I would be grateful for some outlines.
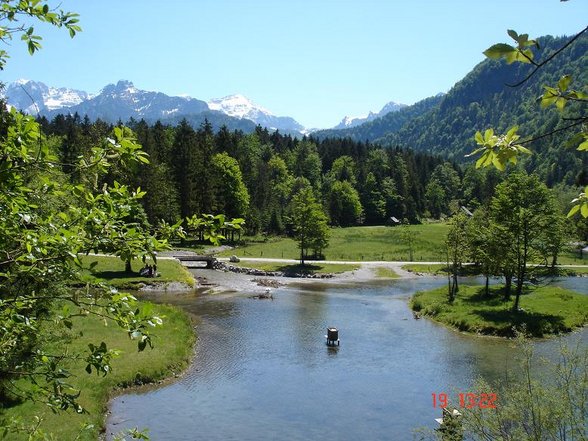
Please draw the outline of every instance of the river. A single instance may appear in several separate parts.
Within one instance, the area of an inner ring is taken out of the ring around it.
[[[176,382],[163,388],[153,388],[120,396],[112,401],[107,433],[116,433],[131,427],[148,428],[152,440],[412,440],[415,427],[436,427],[434,419],[440,417],[440,408],[433,408],[432,394],[444,393],[456,401],[458,392],[467,392],[477,376],[496,381],[514,371],[517,352],[510,341],[463,335],[425,319],[415,320],[406,302],[416,290],[428,289],[446,283],[444,278],[415,278],[347,288],[316,284],[275,289],[273,300],[252,299],[246,294],[149,294],[149,298],[178,305],[200,318],[195,359],[188,372]],[[556,339],[535,342],[537,352],[549,356],[557,352],[560,342]],[[341,343],[339,347],[325,346],[326,326],[339,327]],[[565,336],[564,342],[588,344],[588,329]],[[585,279],[570,278],[561,283],[588,294]]]

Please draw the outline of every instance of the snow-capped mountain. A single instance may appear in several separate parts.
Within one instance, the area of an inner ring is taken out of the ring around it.
[[[150,121],[160,120],[174,123],[185,117],[196,127],[206,119],[216,127],[226,125],[231,129],[250,131],[254,130],[256,124],[275,130],[296,135],[305,132],[305,128],[292,118],[275,116],[267,110],[254,104],[243,95],[234,95],[211,101],[207,105],[204,101],[188,97],[169,96],[163,93],[147,91],[136,88],[132,82],[124,80],[106,86],[96,95],[65,88],[52,88],[40,82],[26,80],[19,80],[7,86],[5,95],[7,103],[30,114],[39,114],[51,118],[60,113],[87,115],[92,121],[99,118],[109,122],[126,121],[130,118],[143,119]]]
[[[187,115],[198,114],[209,110],[205,102],[197,99],[185,97],[171,97],[162,93],[141,90],[136,88],[131,81],[122,80],[115,84],[110,84],[103,88],[101,92],[95,96],[74,106],[67,108],[68,113],[77,113],[81,115],[87,115],[92,119],[99,118],[108,121],[115,122],[119,119],[125,121],[130,118],[151,120],[164,119],[176,115]],[[62,113],[64,109],[49,112],[49,116]]]
[[[6,89],[4,95],[8,103],[18,109],[30,114],[45,113],[54,110],[72,107],[92,98],[92,95],[86,92],[67,88],[63,88],[49,87],[43,83],[30,80],[21,79],[9,84]]]
[[[255,104],[243,95],[235,94],[223,98],[210,100],[207,104],[211,110],[216,110],[224,113],[230,116],[243,119],[248,119],[268,129],[291,133],[292,132],[303,133],[305,128],[291,117],[279,117],[274,115],[269,111]]]
[[[241,118],[254,119],[262,115],[268,115],[273,116],[269,111],[259,106],[253,104],[251,100],[240,94],[237,94],[218,99],[213,99],[207,102],[210,109],[220,111],[230,116]]]
[[[370,111],[368,115],[366,116],[353,117],[345,116],[341,122],[336,126],[332,129],[342,129],[354,127],[383,116],[391,112],[397,111],[405,107],[405,104],[399,104],[392,101],[385,105],[379,112],[375,113]]]

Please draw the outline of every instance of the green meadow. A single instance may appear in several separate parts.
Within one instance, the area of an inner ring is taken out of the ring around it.
[[[324,252],[326,260],[352,261],[408,261],[410,252],[407,245],[403,243],[401,234],[403,227],[372,226],[366,227],[331,228],[329,245]],[[219,256],[226,256],[274,258],[295,259],[299,258],[299,251],[296,243],[292,238],[274,237],[265,238],[257,236],[244,238],[245,245],[220,253]],[[447,223],[431,223],[431,224],[413,225],[406,227],[415,233],[413,249],[413,256],[416,261],[445,261],[444,242],[448,229]]]

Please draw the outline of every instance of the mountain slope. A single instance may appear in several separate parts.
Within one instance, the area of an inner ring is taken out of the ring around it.
[[[503,62],[487,60],[480,63],[445,95],[429,98],[398,111],[350,129],[318,131],[312,135],[322,139],[328,137],[348,137],[354,140],[375,142],[386,145],[407,147],[418,151],[441,155],[446,158],[460,162],[471,162],[475,160],[464,156],[476,148],[473,138],[476,131],[483,131],[491,126],[497,133],[503,133],[516,124],[523,139],[530,139],[570,124],[565,119],[587,113],[588,104],[584,103],[569,104],[562,114],[554,108],[542,109],[537,100],[544,92],[543,85],[555,85],[564,74],[571,74],[575,80],[571,88],[580,88],[588,83],[588,35],[584,35],[540,69],[522,86],[513,88],[506,85],[526,77],[532,69],[531,65],[519,64],[508,65]],[[563,147],[569,134],[564,132],[540,139],[529,146],[536,153],[523,161],[526,169],[535,171],[549,184],[560,182],[582,184],[588,175],[588,160],[586,155],[580,155]],[[539,39],[541,50],[539,57],[542,61],[568,41],[568,37],[556,38],[548,36]]]

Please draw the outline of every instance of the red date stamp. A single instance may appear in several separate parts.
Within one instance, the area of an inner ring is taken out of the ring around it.
[[[474,408],[487,409],[495,409],[496,407],[498,398],[496,393],[482,393],[478,394],[472,393],[457,393],[459,403],[459,407],[470,409]],[[445,393],[432,393],[433,408],[439,407],[444,408],[449,405],[449,395]]]

